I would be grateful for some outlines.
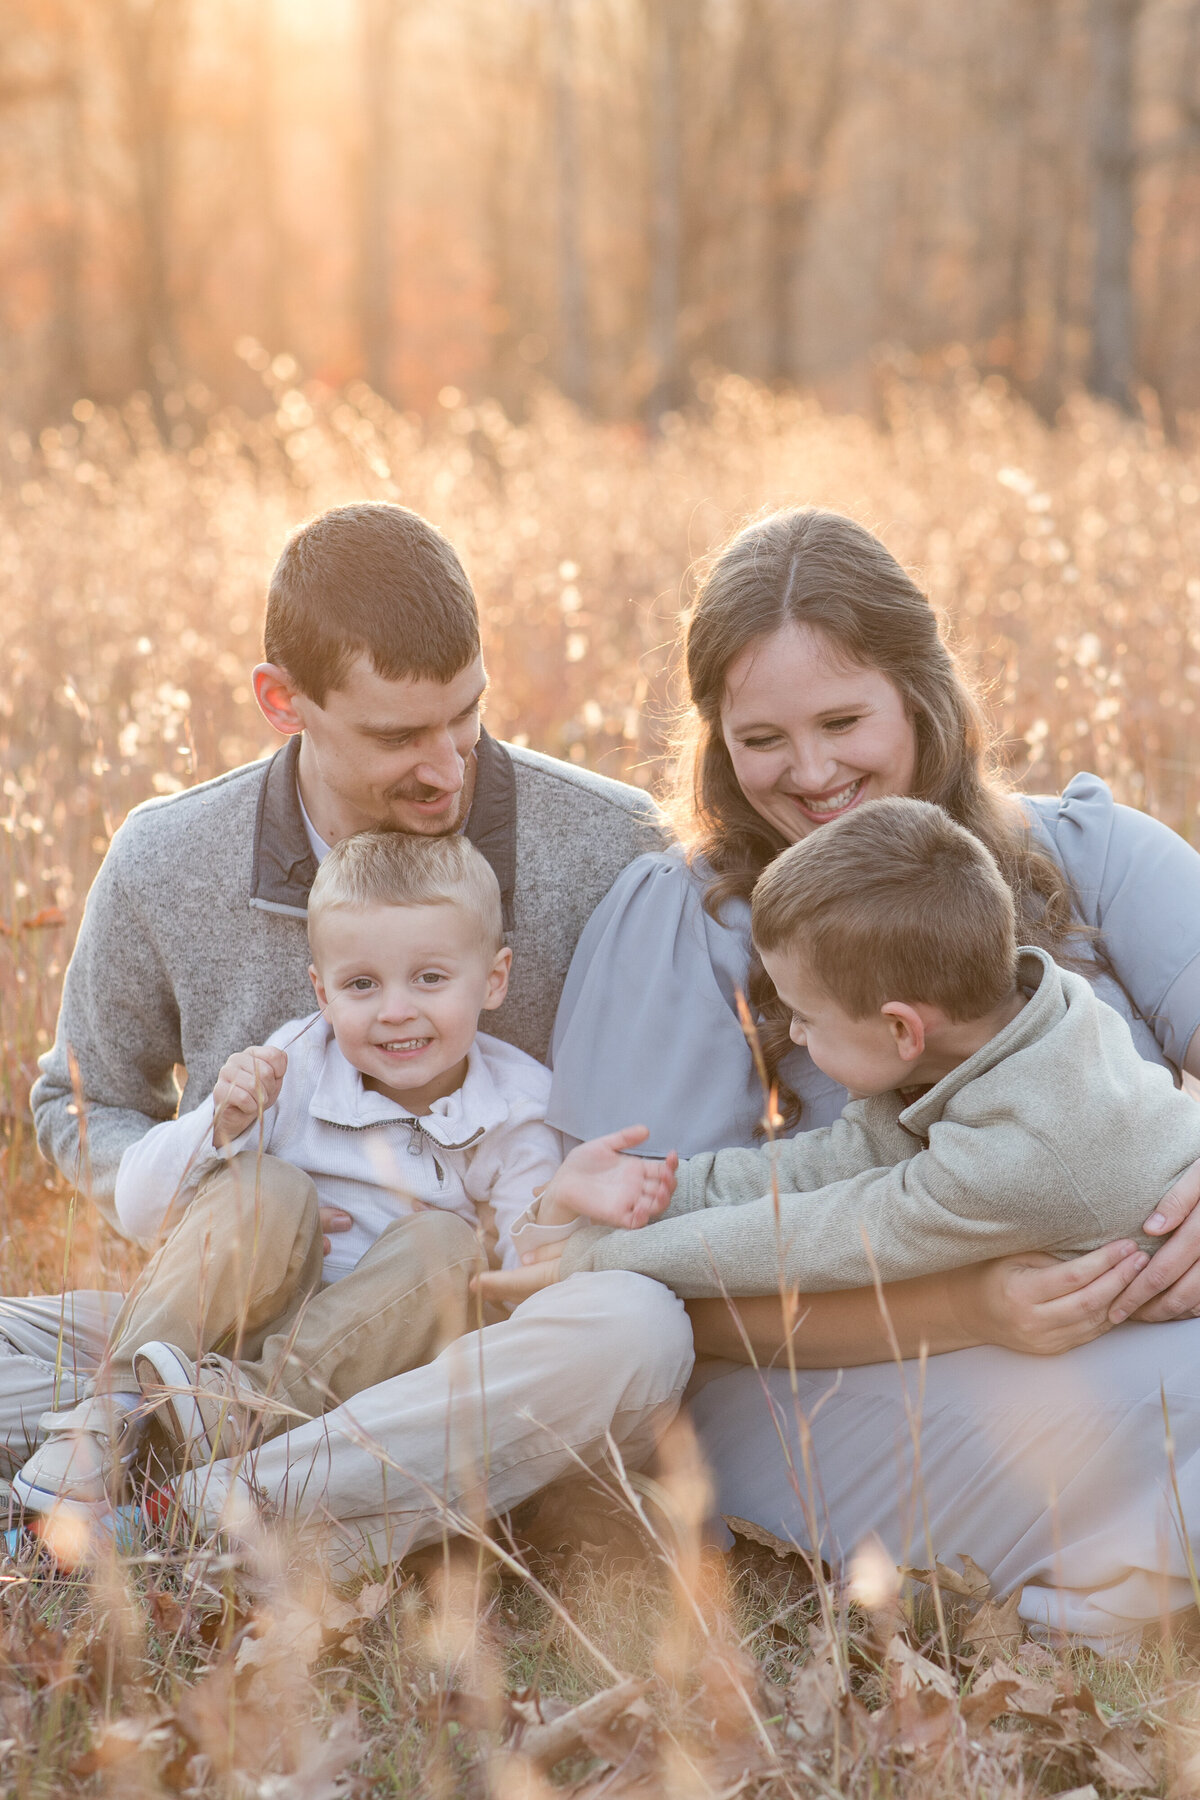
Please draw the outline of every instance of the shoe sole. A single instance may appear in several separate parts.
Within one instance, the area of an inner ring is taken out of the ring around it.
[[[110,1501],[86,1501],[74,1499],[54,1490],[42,1488],[25,1481],[19,1473],[11,1478],[11,1490],[25,1511],[43,1517],[58,1513],[95,1524],[110,1521],[114,1516],[115,1510]]]
[[[194,1376],[171,1345],[152,1340],[139,1348],[134,1358],[134,1374],[144,1398],[153,1405],[155,1417],[165,1430],[175,1449],[186,1454],[208,1457],[213,1454],[213,1446],[199,1406],[192,1391]]]

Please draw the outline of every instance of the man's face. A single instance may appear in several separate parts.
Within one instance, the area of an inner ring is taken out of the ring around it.
[[[293,690],[290,704],[304,734],[299,767],[300,790],[314,827],[330,843],[359,830],[381,828],[432,836],[445,835],[462,827],[473,791],[473,753],[481,728],[480,711],[487,680],[481,655],[446,684],[427,678],[390,680],[380,676],[365,656],[358,656],[340,685],[326,694],[323,706]]]

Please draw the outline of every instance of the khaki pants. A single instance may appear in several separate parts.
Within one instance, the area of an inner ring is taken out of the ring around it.
[[[399,1220],[385,1231],[350,1273],[331,1285],[322,1284],[323,1251],[316,1188],[305,1172],[275,1158],[248,1153],[237,1157],[207,1180],[146,1268],[120,1310],[95,1385],[108,1391],[137,1391],[132,1362],[138,1347],[151,1340],[167,1341],[193,1360],[213,1349],[236,1360],[242,1378],[285,1410],[267,1432],[298,1416],[312,1419],[370,1386],[428,1362],[475,1321],[469,1283],[482,1255],[475,1231],[459,1216],[430,1209]]]

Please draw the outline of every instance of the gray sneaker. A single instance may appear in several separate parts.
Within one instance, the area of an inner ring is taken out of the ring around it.
[[[141,1405],[112,1395],[95,1395],[65,1412],[45,1414],[38,1423],[44,1439],[12,1480],[12,1491],[26,1510],[44,1515],[60,1508],[94,1517],[107,1515],[121,1498],[127,1475],[136,1456],[144,1423],[144,1410]]]
[[[281,1422],[286,1410],[271,1403],[228,1359],[211,1352],[194,1361],[173,1345],[153,1340],[141,1346],[134,1356],[134,1372],[146,1406],[177,1452],[188,1463],[244,1455]]]

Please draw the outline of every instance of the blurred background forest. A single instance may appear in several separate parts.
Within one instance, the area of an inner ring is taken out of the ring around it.
[[[211,400],[262,406],[252,369],[282,352],[332,388],[358,377],[400,408],[426,413],[444,387],[497,398],[512,415],[543,380],[602,418],[654,417],[685,402],[706,363],[766,381],[810,383],[834,405],[872,409],[880,345],[918,354],[958,342],[982,370],[1003,372],[1047,417],[1081,383],[1123,405],[1157,404],[1169,429],[1200,402],[1200,7],[1195,0],[5,0],[0,72],[0,367],[6,413],[37,428],[60,419],[82,395],[102,404],[146,391],[163,430],[183,445]]]

